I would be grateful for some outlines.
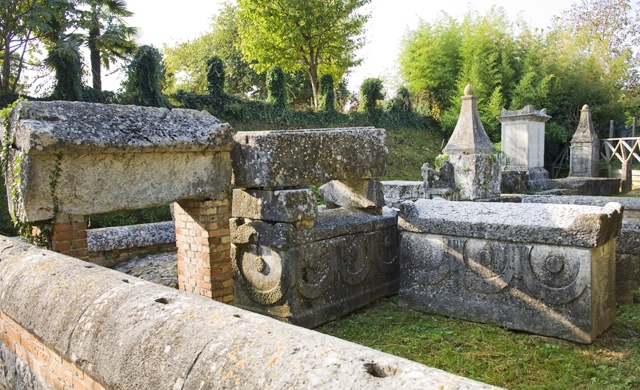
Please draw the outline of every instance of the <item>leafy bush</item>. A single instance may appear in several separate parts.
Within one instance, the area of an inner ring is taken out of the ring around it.
[[[165,107],[169,106],[167,101],[162,93],[162,89],[165,79],[165,68],[163,63],[162,56],[158,50],[151,46],[144,45],[139,47],[127,69],[127,79],[125,85],[125,89],[124,102],[142,106]]]
[[[381,80],[377,78],[369,78],[365,79],[360,89],[361,101],[360,109],[371,117],[375,117],[377,113],[377,104],[378,100],[384,99],[383,89],[383,85]]]
[[[319,89],[321,102],[322,111],[327,112],[332,112],[336,111],[335,106],[335,100],[336,100],[334,88],[334,82],[332,74],[327,74],[320,77]]]
[[[216,113],[221,113],[224,108],[226,100],[226,95],[224,91],[225,75],[223,61],[218,57],[211,57],[207,62],[207,82],[210,101],[210,104]]]
[[[266,87],[267,85],[268,96],[267,101],[274,104],[276,108],[283,111],[287,108],[287,96],[285,75],[281,68],[275,66],[270,68],[267,74]]]

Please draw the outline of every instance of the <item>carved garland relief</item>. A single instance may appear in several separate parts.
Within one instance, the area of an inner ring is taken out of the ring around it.
[[[469,292],[485,294],[498,294],[507,288],[515,278],[522,280],[531,296],[544,302],[555,305],[566,304],[578,298],[589,285],[590,269],[588,261],[588,252],[562,247],[538,246],[469,239],[408,234],[404,234],[401,245],[401,254],[408,277],[426,288],[435,287],[453,278],[460,280],[463,287]]]

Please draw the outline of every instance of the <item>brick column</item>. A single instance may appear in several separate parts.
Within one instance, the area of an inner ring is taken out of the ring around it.
[[[174,215],[176,231],[176,245],[178,249],[178,279],[179,289],[205,296],[221,302],[233,304],[233,275],[230,254],[230,237],[229,222],[230,214],[229,199],[227,193],[221,193],[218,198],[210,200],[182,200],[174,204]]]
[[[87,238],[86,223],[82,215],[66,215],[64,216],[59,216],[54,223],[52,230],[51,245],[51,250],[82,260],[89,261]]]

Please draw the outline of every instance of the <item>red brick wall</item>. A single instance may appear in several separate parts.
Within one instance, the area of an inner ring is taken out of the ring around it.
[[[72,362],[61,357],[60,353],[44,344],[34,335],[23,328],[4,313],[0,312],[0,340],[24,362],[28,365],[36,375],[54,389],[58,390],[102,390],[106,388],[86,374],[82,369]]]
[[[88,253],[86,224],[82,216],[59,216],[54,224],[52,233],[52,250],[75,258],[87,261],[90,259]]]
[[[233,304],[233,275],[230,254],[230,232],[229,228],[230,206],[228,195],[222,193],[218,199],[210,200],[183,200],[174,204],[174,212],[176,231],[176,240],[178,264],[178,281],[180,289],[211,298],[218,301]]]

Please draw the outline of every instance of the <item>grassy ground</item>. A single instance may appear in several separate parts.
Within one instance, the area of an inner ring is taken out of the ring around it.
[[[396,297],[378,301],[368,307],[343,318],[320,327],[318,331],[447,371],[497,386],[513,389],[640,389],[640,305],[619,306],[617,320],[612,327],[589,346],[505,329],[496,326],[463,321],[399,308]]]
[[[433,167],[435,157],[439,155],[444,147],[443,137],[436,133],[423,130],[401,129],[403,130],[387,130],[387,134],[386,145],[389,151],[387,161],[387,169],[383,180],[422,180],[420,169],[423,164],[428,160]]]

